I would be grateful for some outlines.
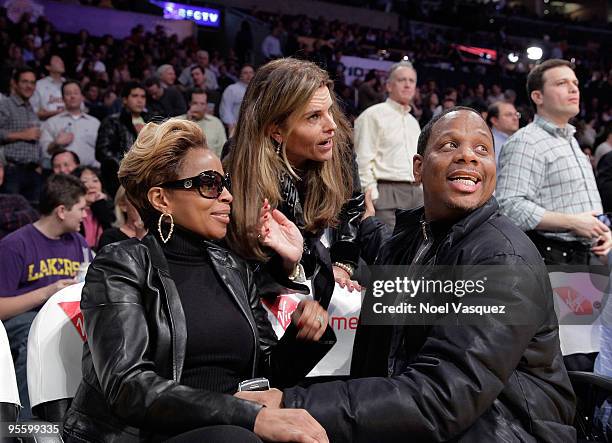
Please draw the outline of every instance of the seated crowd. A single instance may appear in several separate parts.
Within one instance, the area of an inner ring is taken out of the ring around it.
[[[253,67],[246,51],[233,60],[199,49],[195,41],[180,42],[160,31],[150,36],[137,26],[126,40],[60,35],[44,20],[0,25],[15,32],[2,71],[10,85],[0,103],[0,315],[9,338],[22,406],[20,420],[31,418],[26,371],[28,329],[41,306],[57,291],[76,282],[77,270],[89,265],[81,301],[87,339],[83,347],[81,384],[63,420],[63,441],[208,441],[394,442],[411,436],[418,441],[575,441],[575,397],[561,353],[552,289],[545,265],[591,265],[611,262],[612,237],[606,212],[612,211],[612,126],[609,105],[584,98],[573,64],[554,58],[533,66],[526,78],[527,102],[499,82],[447,85],[443,92],[435,80],[417,81],[419,65],[404,61],[393,64],[383,78],[373,70],[359,84],[345,85],[340,55],[310,54],[316,62],[282,55],[273,45],[261,49],[270,62]],[[406,266],[504,266],[508,273],[490,296],[509,307],[513,321],[489,316],[474,324],[358,324],[350,379],[305,383],[306,376],[337,342],[327,311],[336,287],[361,291],[371,264]],[[305,295],[297,304],[284,335],[277,338],[262,302],[290,292]],[[266,376],[272,389],[261,392],[237,392],[242,381]],[[612,85],[612,73],[605,82],[587,86],[604,91]],[[279,22],[272,34],[278,41],[283,25]]]

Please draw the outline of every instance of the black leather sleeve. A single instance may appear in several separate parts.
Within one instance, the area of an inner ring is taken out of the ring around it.
[[[332,328],[328,326],[324,334],[317,342],[296,340],[298,330],[292,323],[288,326],[282,338],[279,341],[268,319],[266,310],[262,305],[259,295],[258,280],[253,278],[251,273],[249,293],[249,300],[258,331],[260,351],[259,372],[271,381],[272,386],[282,388],[299,383],[329,351],[336,342],[335,334]]]
[[[352,155],[353,173],[353,193],[349,200],[344,206],[339,216],[340,224],[333,230],[332,241],[330,251],[332,262],[337,262],[348,263],[354,266],[358,264],[360,250],[358,236],[362,217],[365,211],[365,197],[361,190],[358,168],[354,151]]]
[[[108,117],[103,120],[98,130],[98,133],[96,141],[95,154],[96,159],[102,164],[111,161],[117,162],[119,154],[119,136],[118,134],[120,129],[115,119]]]
[[[390,238],[392,234],[392,229],[375,217],[369,217],[361,222],[359,233],[359,237],[361,249],[361,258],[369,265],[374,265],[382,246],[386,240]]]
[[[477,325],[432,326],[423,346],[413,360],[405,366],[401,374],[390,377],[374,377],[313,385],[307,388],[295,387],[284,390],[284,406],[291,408],[305,408],[326,430],[331,442],[400,442],[408,436],[415,441],[448,441],[461,434],[487,410],[501,393],[538,329],[542,328],[541,335],[535,340],[558,342],[557,327],[541,327],[550,320],[548,312],[552,309],[552,298],[535,273],[509,276],[504,287],[499,288],[499,296],[524,313],[525,324],[515,326],[504,324],[495,316],[487,316]],[[538,401],[550,408],[556,407],[550,399],[557,395],[554,385],[530,385],[538,397]],[[567,410],[554,410],[561,417],[570,414],[571,402],[567,402]],[[486,263],[491,265],[512,264],[507,261]],[[554,346],[550,346],[540,352],[554,352]],[[530,297],[537,292],[539,297]],[[534,354],[529,358],[539,358]]]
[[[252,429],[261,406],[228,395],[190,388],[158,374],[149,346],[155,339],[155,335],[150,333],[148,324],[154,320],[148,318],[143,299],[145,288],[152,277],[144,271],[150,268],[145,254],[134,254],[121,244],[107,246],[96,258],[89,269],[82,295],[81,308],[84,316],[89,347],[95,372],[107,404],[116,415],[129,425],[166,434],[180,432],[207,425],[236,425]]]

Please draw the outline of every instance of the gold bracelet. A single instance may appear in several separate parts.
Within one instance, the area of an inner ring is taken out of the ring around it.
[[[337,267],[345,271],[349,274],[349,278],[352,278],[352,276],[354,272],[354,268],[352,265],[344,263],[336,262],[335,261],[332,265]]]

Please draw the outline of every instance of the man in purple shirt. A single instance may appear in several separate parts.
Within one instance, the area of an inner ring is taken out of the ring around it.
[[[42,192],[40,206],[41,218],[37,221],[22,227],[0,240],[0,318],[5,326],[14,360],[20,398],[23,408],[20,418],[30,418],[30,412],[26,372],[27,343],[30,326],[39,309],[51,296],[64,287],[76,283],[75,276],[82,262],[91,262],[92,256],[85,240],[78,232],[85,213],[86,203],[85,199],[86,189],[76,177],[65,175],[52,175],[47,181]]]

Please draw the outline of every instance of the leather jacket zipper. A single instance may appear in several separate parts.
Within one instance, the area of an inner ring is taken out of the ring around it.
[[[414,259],[413,260],[412,264],[419,264],[425,253],[429,251],[433,243],[432,240],[428,234],[427,229],[427,222],[421,219],[421,232],[423,236],[423,241],[422,245],[418,249]]]
[[[173,380],[178,383],[178,366],[176,360],[176,332],[175,325],[169,300],[168,299],[169,292],[167,287],[162,276],[160,276],[160,280],[166,296],[162,298],[164,298],[165,303],[168,310],[169,321],[171,330],[172,350],[172,366]]]

